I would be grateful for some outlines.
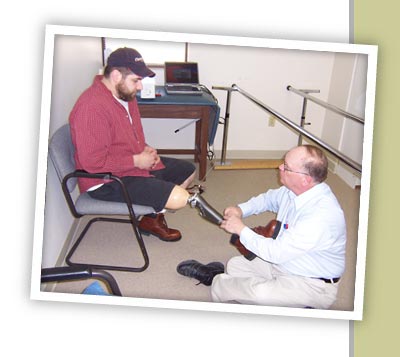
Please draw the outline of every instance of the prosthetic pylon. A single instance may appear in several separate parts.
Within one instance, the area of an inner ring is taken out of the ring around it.
[[[190,192],[192,193],[188,199],[188,204],[193,208],[197,208],[199,212],[200,216],[214,224],[220,225],[223,219],[222,215],[213,208],[201,195],[203,191],[202,187],[199,186]]]

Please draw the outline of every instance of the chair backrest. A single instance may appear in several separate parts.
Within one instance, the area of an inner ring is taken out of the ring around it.
[[[75,165],[74,154],[75,150],[71,139],[70,128],[69,124],[65,124],[56,131],[53,135],[50,141],[49,148],[49,155],[52,162],[59,178],[60,182],[62,182],[63,178],[68,174],[75,171]],[[68,181],[67,185],[69,192],[72,192],[75,188],[77,184],[77,178],[72,178]]]

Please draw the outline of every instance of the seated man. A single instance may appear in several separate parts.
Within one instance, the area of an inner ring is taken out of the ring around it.
[[[339,279],[344,272],[345,262],[346,228],[343,211],[328,185],[323,182],[327,176],[328,163],[325,154],[318,148],[309,144],[292,149],[285,155],[284,162],[279,168],[280,180],[283,185],[280,189],[271,189],[235,207],[227,207],[224,212],[224,219],[220,226],[228,232],[239,235],[242,244],[258,257],[250,261],[243,256],[233,257],[227,264],[226,273],[216,275],[212,281],[211,292],[213,301],[291,307],[308,307],[326,309],[332,305],[336,298]],[[241,218],[266,211],[276,212],[278,221],[282,223],[280,231],[276,239],[266,238],[248,227],[243,222]]]
[[[178,241],[181,237],[181,233],[175,229],[168,228],[163,213],[164,208],[174,210],[182,208],[187,204],[190,194],[186,189],[195,178],[195,166],[189,162],[171,158],[160,157],[155,149],[146,143],[135,94],[142,89],[142,79],[156,75],[146,65],[141,56],[135,49],[121,48],[110,54],[103,75],[96,76],[92,85],[80,95],[69,117],[73,143],[76,150],[75,155],[76,169],[82,169],[91,173],[109,172],[120,177],[126,186],[134,204],[152,206],[157,214],[143,217],[139,224],[139,228],[143,232],[152,234],[165,241]],[[79,179],[79,187],[82,192],[88,191],[91,197],[101,200],[124,202],[118,183],[94,179]]]

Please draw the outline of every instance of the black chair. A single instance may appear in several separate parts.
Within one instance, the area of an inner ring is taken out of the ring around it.
[[[118,296],[122,296],[121,292],[117,283],[114,277],[109,273],[105,271],[93,268],[89,266],[67,266],[65,267],[43,268],[41,271],[41,283],[57,282],[61,282],[86,279],[93,279],[100,280],[105,283],[108,287],[112,295]]]
[[[57,130],[51,138],[49,146],[49,156],[54,166],[61,184],[64,195],[69,208],[73,216],[80,219],[86,215],[96,215],[86,225],[82,232],[66,256],[66,263],[70,266],[80,266],[84,265],[95,269],[134,272],[141,272],[148,268],[149,264],[149,257],[140,231],[138,228],[138,222],[137,217],[155,212],[152,207],[133,205],[124,184],[120,178],[109,173],[101,173],[93,174],[80,170],[75,170],[74,151],[74,147],[72,143],[69,124],[66,124]],[[119,266],[108,264],[102,264],[86,262],[77,262],[73,261],[73,256],[82,241],[92,226],[95,222],[109,222],[130,224],[133,231],[133,236],[139,245],[143,261],[141,265],[133,267],[129,266]],[[76,198],[73,198],[73,193],[77,185],[77,177],[86,178],[97,178],[113,180],[119,183],[123,192],[125,203],[101,201],[91,198],[87,192],[78,193]],[[128,218],[117,218],[107,216],[128,216]]]

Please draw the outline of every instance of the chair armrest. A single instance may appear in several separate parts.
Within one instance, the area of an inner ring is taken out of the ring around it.
[[[90,173],[84,170],[74,170],[76,171],[72,172],[64,177],[63,182],[65,182],[72,178],[92,178],[110,180],[113,175],[109,172],[101,173]]]
[[[43,283],[59,281],[68,281],[84,279],[91,279],[89,278],[98,279],[104,281],[108,286],[112,293],[117,296],[122,296],[121,292],[117,283],[114,277],[109,273],[105,271],[93,268],[89,266],[68,266],[66,267],[43,268],[41,271],[41,282]]]
[[[71,211],[76,218],[81,216],[76,210],[70,193],[67,186],[67,181],[72,178],[94,178],[99,179],[116,181],[120,185],[124,199],[125,203],[126,203],[129,214],[132,220],[136,220],[136,216],[133,210],[132,202],[125,185],[120,177],[116,176],[109,172],[103,173],[90,173],[84,170],[76,170],[68,174],[63,178],[62,183],[62,187],[64,194],[66,198]]]
[[[114,181],[118,182],[121,187],[123,191],[123,194],[127,193],[125,185],[121,179],[121,178],[109,172],[99,173],[90,173],[84,170],[76,170],[65,176],[62,182],[62,186],[66,188],[67,181],[72,178],[90,178],[108,180]],[[132,204],[130,199],[128,195],[126,195],[126,202]]]

